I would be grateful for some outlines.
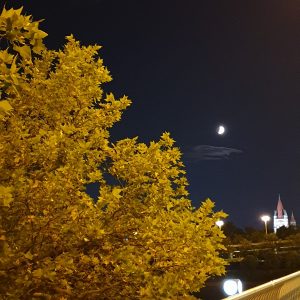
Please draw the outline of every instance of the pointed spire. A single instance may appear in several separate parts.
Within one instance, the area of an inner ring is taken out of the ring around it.
[[[290,225],[292,226],[296,226],[296,221],[293,214],[293,210],[292,212],[290,221]]]
[[[283,218],[283,205],[281,201],[280,194],[279,195],[277,207],[277,217],[279,218]]]

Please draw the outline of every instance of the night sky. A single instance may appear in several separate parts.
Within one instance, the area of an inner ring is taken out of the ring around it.
[[[48,47],[57,49],[63,45],[65,36],[71,33],[84,44],[102,44],[101,56],[113,77],[113,81],[104,87],[106,93],[111,91],[117,96],[127,95],[133,102],[132,106],[126,111],[121,122],[112,129],[112,140],[138,136],[141,142],[157,140],[164,131],[169,131],[182,152],[190,185],[189,189],[194,206],[199,206],[200,202],[209,196],[216,204],[216,208],[229,213],[229,220],[240,226],[264,227],[259,218],[262,213],[273,214],[280,193],[283,204],[289,215],[293,209],[296,220],[300,223],[300,22],[300,4],[298,0],[200,1],[157,0],[145,1],[102,1],[98,0],[74,1],[6,1],[6,8],[23,6],[26,14],[32,14],[35,20],[45,19],[40,28],[50,34],[45,41]],[[225,124],[227,131],[222,137],[215,132],[218,124]]]

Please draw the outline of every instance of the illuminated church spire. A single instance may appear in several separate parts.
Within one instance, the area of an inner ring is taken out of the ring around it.
[[[287,213],[283,206],[280,195],[279,193],[277,208],[274,212],[274,231],[276,234],[277,229],[283,226],[287,227],[289,226],[288,217]]]
[[[280,193],[279,196],[277,206],[277,217],[279,218],[283,218],[284,211],[282,202],[280,197]]]
[[[290,222],[290,226],[294,226],[295,228],[296,225],[296,221],[294,217],[293,213],[292,211]]]

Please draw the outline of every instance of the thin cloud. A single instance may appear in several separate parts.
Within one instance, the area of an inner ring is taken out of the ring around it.
[[[242,152],[243,151],[237,149],[225,147],[219,147],[207,145],[198,145],[194,147],[188,152],[185,155],[187,159],[193,162],[197,162],[205,160],[220,160],[229,159],[230,155],[233,154],[241,154]]]

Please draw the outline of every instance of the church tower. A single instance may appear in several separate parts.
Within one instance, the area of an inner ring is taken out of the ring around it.
[[[290,226],[296,227],[296,221],[294,217],[293,212],[292,213],[290,221]]]
[[[274,212],[274,231],[276,234],[277,229],[283,226],[288,227],[289,227],[288,216],[286,211],[283,207],[283,205],[281,199],[279,194],[279,196],[277,205],[277,209]]]

